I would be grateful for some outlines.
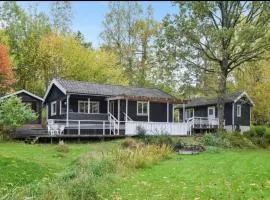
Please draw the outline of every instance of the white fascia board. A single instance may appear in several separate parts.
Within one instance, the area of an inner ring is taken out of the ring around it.
[[[65,88],[55,79],[53,79],[48,88],[43,98],[44,100],[45,101],[53,85],[54,85],[62,92],[66,95],[67,93]]]
[[[43,103],[43,99],[42,98],[35,95],[34,94],[23,89],[24,90],[20,90],[14,93],[1,97],[0,99],[4,99],[14,95],[17,95],[21,93],[25,93],[28,94],[28,95],[33,97],[37,99],[42,101]]]

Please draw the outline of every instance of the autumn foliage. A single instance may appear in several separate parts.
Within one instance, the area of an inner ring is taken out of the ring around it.
[[[14,75],[12,69],[11,63],[8,56],[8,50],[6,46],[2,44],[0,44],[0,89],[3,90],[8,88],[14,81]]]

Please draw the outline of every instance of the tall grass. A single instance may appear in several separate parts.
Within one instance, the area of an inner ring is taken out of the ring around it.
[[[131,143],[134,145],[123,145],[126,147],[118,147],[106,153],[87,153],[80,158],[72,168],[68,169],[53,180],[45,180],[39,183],[30,185],[12,192],[5,197],[5,199],[39,199],[43,200],[56,199],[62,200],[81,199],[87,199],[91,200],[96,199],[103,199],[99,191],[113,184],[116,177],[122,175],[124,171],[130,171],[139,168],[149,167],[161,161],[170,157],[172,151],[170,147],[166,145],[147,145],[143,143],[133,140],[125,143]]]

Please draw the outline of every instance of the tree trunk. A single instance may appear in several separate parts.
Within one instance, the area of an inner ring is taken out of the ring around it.
[[[228,75],[227,72],[225,65],[226,65],[226,61],[225,64],[223,61],[221,68],[222,68],[221,71],[219,80],[218,97],[218,102],[217,106],[218,110],[219,124],[219,131],[223,131],[224,129],[224,113],[225,101],[226,91],[227,75]]]

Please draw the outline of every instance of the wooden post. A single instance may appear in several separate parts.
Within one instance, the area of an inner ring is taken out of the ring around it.
[[[120,119],[120,99],[118,99],[118,122]]]
[[[105,121],[103,121],[103,135],[105,135]]]
[[[80,123],[80,119],[78,122],[78,135],[80,135],[80,128],[81,130]]]
[[[235,119],[234,121],[234,115],[235,105],[233,102],[232,107],[232,132],[234,132],[234,123]]]
[[[70,96],[71,95],[67,94],[67,102],[66,100],[67,106],[66,104],[67,108],[66,111],[67,109],[66,114],[66,125],[68,128],[69,124],[69,100]]]
[[[150,122],[150,102],[148,100],[148,106],[147,104],[148,110],[147,109],[148,112],[148,122]]]
[[[128,117],[128,99],[126,99],[126,112],[125,119],[126,123],[128,120],[127,115]]]
[[[169,122],[169,103],[167,101],[167,122]]]
[[[181,104],[183,105],[183,122],[185,122],[185,104]],[[179,114],[180,116],[180,113]]]
[[[107,111],[108,115],[110,111],[109,108],[109,100],[107,100]]]
[[[88,98],[88,113],[90,113],[90,98]]]

